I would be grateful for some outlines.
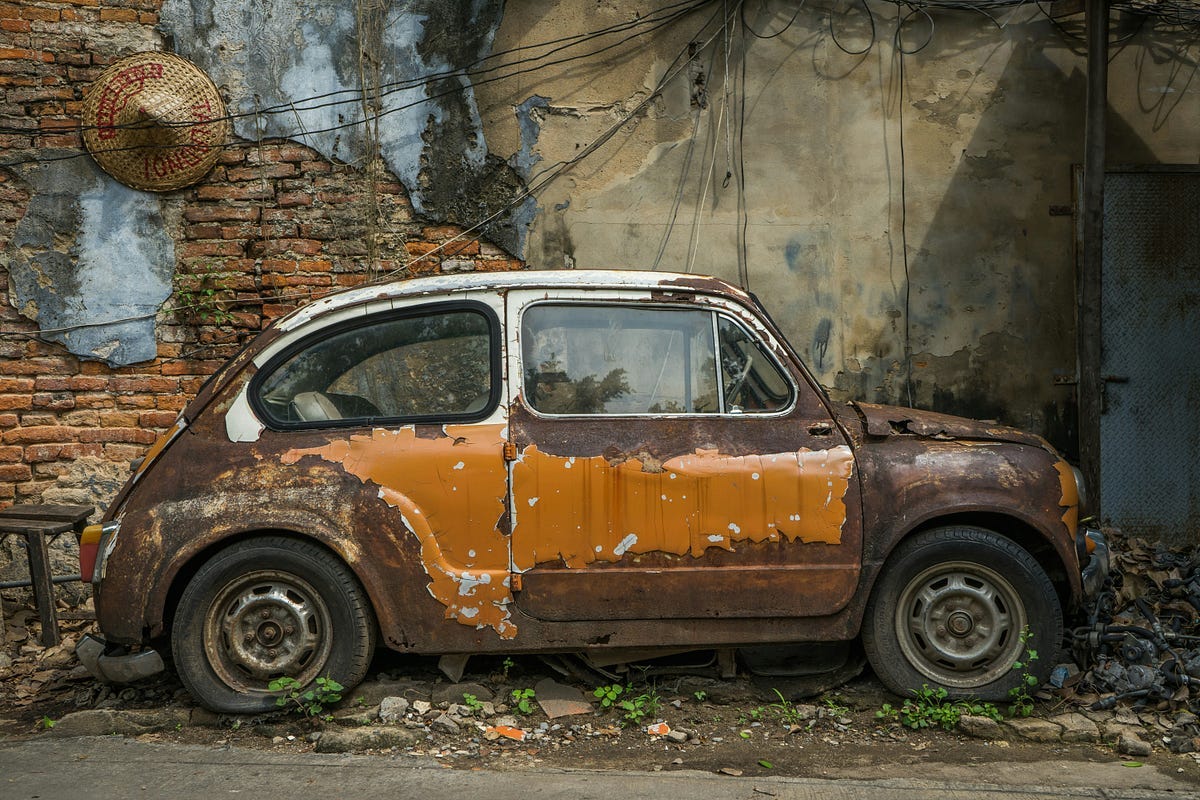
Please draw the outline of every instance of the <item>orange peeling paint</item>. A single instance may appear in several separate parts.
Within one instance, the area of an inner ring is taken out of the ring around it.
[[[626,554],[661,552],[699,557],[711,546],[733,551],[736,542],[797,541],[839,544],[846,516],[845,497],[853,469],[853,455],[848,447],[748,456],[727,456],[707,449],[648,465],[635,458],[613,465],[602,457],[570,458],[547,455],[530,445],[513,466],[514,503],[513,568],[522,572],[539,563],[561,560],[568,568],[581,568],[596,560],[617,561]]]
[[[1059,502],[1060,507],[1065,509],[1062,520],[1070,535],[1075,536],[1078,522],[1079,500],[1078,488],[1073,470],[1067,462],[1061,460],[1055,464],[1055,469],[1058,471],[1062,488],[1062,496]]]
[[[379,497],[400,511],[405,525],[419,541],[421,561],[431,581],[428,587],[432,596],[446,606],[446,617],[473,627],[494,629],[503,639],[515,636],[516,628],[509,620],[510,589],[508,539],[495,527],[504,510],[507,490],[507,475],[502,455],[503,425],[444,426],[445,436],[432,439],[417,438],[412,427],[391,430],[377,429],[368,435],[357,435],[319,447],[290,450],[281,461],[290,465],[309,455],[340,464],[352,475],[380,486]]]
[[[613,466],[602,457],[574,458],[545,455],[530,445],[513,464],[515,523],[512,541],[495,527],[504,510],[508,484],[503,452],[505,427],[496,425],[444,426],[445,437],[419,439],[412,427],[356,435],[322,446],[288,451],[281,460],[289,465],[311,456],[338,464],[361,480],[378,485],[380,498],[400,511],[404,526],[417,538],[431,596],[446,606],[446,617],[476,628],[491,628],[504,639],[518,634],[508,611],[513,599],[510,566],[519,573],[539,563],[561,560],[568,568],[581,568],[595,561],[617,561],[627,554],[662,552],[700,557],[710,546],[732,551],[738,542],[797,541],[839,544],[846,513],[844,498],[854,466],[849,447],[749,456],[727,456],[703,449],[656,464],[633,458]]]

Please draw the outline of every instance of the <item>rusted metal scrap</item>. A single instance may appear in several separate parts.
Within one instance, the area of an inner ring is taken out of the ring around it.
[[[1086,668],[1069,692],[1097,711],[1128,705],[1135,710],[1166,712],[1175,716],[1177,730],[1166,740],[1173,751],[1189,752],[1197,748],[1200,732],[1196,715],[1200,714],[1200,547],[1170,548],[1134,539],[1123,539],[1112,548],[1117,557],[1105,587],[1091,607],[1087,624],[1071,632],[1076,658]]]

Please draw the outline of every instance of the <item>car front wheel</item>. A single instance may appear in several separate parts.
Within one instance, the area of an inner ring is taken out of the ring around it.
[[[274,709],[279,692],[270,690],[271,681],[285,677],[292,678],[300,688],[310,685],[319,677],[328,677],[347,687],[357,684],[366,673],[374,648],[375,620],[364,591],[345,565],[315,544],[283,537],[265,537],[236,543],[208,560],[188,583],[177,608],[172,631],[172,652],[181,681],[197,701],[216,712],[253,713]]]
[[[1003,701],[1028,673],[1043,682],[1054,664],[1063,631],[1062,611],[1055,589],[1039,563],[1022,547],[993,531],[971,527],[947,527],[923,532],[902,543],[889,559],[869,601],[863,627],[863,646],[878,677],[892,691],[905,697],[925,685],[945,688],[951,697]],[[1027,650],[1038,651],[1038,660],[1028,663]]]

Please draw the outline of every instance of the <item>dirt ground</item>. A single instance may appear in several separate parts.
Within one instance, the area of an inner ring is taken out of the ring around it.
[[[7,653],[0,661],[0,739],[68,734],[83,712],[108,711],[137,718],[142,740],[294,751],[321,750],[338,734],[352,737],[344,751],[431,757],[452,768],[523,769],[545,767],[639,770],[699,770],[738,776],[775,775],[814,777],[945,777],[971,782],[1003,782],[1007,773],[1019,784],[1022,763],[1061,761],[1062,785],[1087,785],[1089,764],[1118,763],[1161,770],[1200,788],[1200,763],[1193,753],[1174,754],[1163,746],[1161,732],[1168,722],[1153,710],[1107,712],[1135,724],[1143,720],[1143,739],[1156,747],[1151,755],[1135,757],[1118,753],[1113,743],[1032,742],[1004,728],[984,739],[934,728],[914,730],[877,714],[885,703],[901,704],[875,681],[868,668],[839,687],[802,699],[794,682],[739,677],[725,680],[693,675],[632,676],[622,699],[633,700],[646,716],[627,720],[628,711],[601,707],[594,689],[605,684],[560,674],[538,658],[473,658],[460,684],[452,684],[438,672],[435,660],[380,653],[366,683],[314,715],[282,712],[252,717],[218,716],[197,707],[172,674],[134,687],[108,687],[94,681],[73,657],[73,644],[92,623],[86,620],[65,621],[63,645],[44,649],[36,642],[37,622],[31,611],[9,608]],[[524,714],[511,694],[543,684],[549,678],[586,712],[551,718],[537,701]],[[404,697],[410,706],[384,726],[378,719],[384,697]],[[1079,708],[1052,697],[1038,702],[1035,717],[1049,717]],[[400,740],[352,739],[380,730],[399,732]]]

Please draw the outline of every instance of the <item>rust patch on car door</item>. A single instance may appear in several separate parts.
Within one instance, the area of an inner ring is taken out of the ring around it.
[[[476,628],[493,628],[503,639],[516,636],[516,627],[509,621],[510,587],[508,538],[497,526],[504,512],[507,493],[507,473],[503,459],[504,429],[499,425],[446,425],[442,430],[445,435],[432,438],[418,437],[413,426],[392,430],[376,429],[369,435],[356,435],[318,447],[290,450],[281,457],[284,464],[293,464],[310,455],[338,464],[364,482],[379,485],[379,497],[401,513],[403,524],[419,540],[421,561],[430,579],[428,588],[432,596],[446,606],[446,617]]]
[[[827,449],[729,457],[703,448],[653,465],[634,458],[613,465],[603,457],[576,458],[546,455],[530,444],[513,467],[514,505],[513,564],[516,571],[525,571],[540,563],[561,559],[567,568],[581,568],[595,561],[617,561],[626,555],[658,552],[699,557],[711,547],[733,550],[736,542],[795,541],[840,545],[846,514],[845,498],[854,466],[852,450],[845,445]]]

